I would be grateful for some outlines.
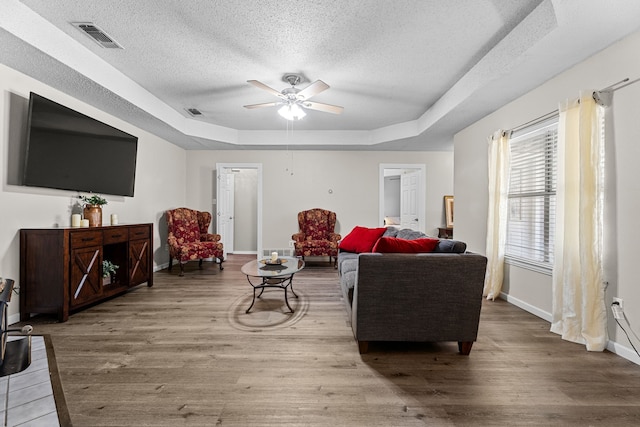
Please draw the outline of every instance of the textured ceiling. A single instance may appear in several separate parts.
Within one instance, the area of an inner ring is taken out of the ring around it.
[[[453,134],[504,104],[640,27],[640,2],[619,0],[611,7],[598,0],[358,0],[180,1],[76,0],[3,0],[0,10],[0,62],[188,149],[250,149],[272,147],[387,150],[451,150]],[[320,78],[332,87],[312,100],[345,107],[341,116],[311,110],[303,120],[288,124],[272,108],[249,110],[242,105],[275,101],[276,97],[245,82],[254,78],[280,91],[289,85],[281,80],[285,73],[300,73],[305,79],[300,88]],[[123,50],[104,49],[70,23],[93,22],[123,46]],[[194,107],[204,115],[193,119],[184,109]],[[587,28],[588,34],[579,38],[573,34]]]

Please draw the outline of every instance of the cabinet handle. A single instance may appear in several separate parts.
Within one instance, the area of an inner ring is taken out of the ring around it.
[[[84,238],[80,239],[84,242],[87,242],[92,241],[95,239],[91,237],[87,237],[89,238]]]
[[[122,237],[122,234],[116,234],[112,235],[113,238],[117,238]]]

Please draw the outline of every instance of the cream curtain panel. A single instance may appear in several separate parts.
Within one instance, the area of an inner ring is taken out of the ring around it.
[[[487,231],[486,252],[488,260],[483,292],[483,296],[492,300],[499,296],[502,287],[504,275],[504,261],[507,230],[508,208],[508,198],[510,167],[509,133],[499,130],[488,138],[489,201]]]
[[[566,101],[560,105],[558,135],[558,167],[555,253],[552,281],[553,293],[552,322],[551,331],[561,335],[563,339],[582,344],[590,351],[603,351],[607,340],[603,276],[602,272],[603,258],[603,199],[604,145],[601,126],[604,108],[596,104],[590,92],[584,92],[577,101]]]

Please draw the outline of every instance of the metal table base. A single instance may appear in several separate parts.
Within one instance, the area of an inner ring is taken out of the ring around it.
[[[288,299],[288,294],[287,290],[290,289],[293,295],[298,298],[292,286],[293,274],[289,275],[291,276],[274,278],[263,277],[261,283],[256,285],[251,280],[251,276],[246,276],[249,283],[253,288],[253,299],[251,304],[245,313],[249,313],[252,307],[254,306],[256,298],[260,298],[265,288],[278,288],[284,290],[285,302],[291,313],[295,313],[290,305]],[[259,288],[260,292],[256,297],[256,293]]]

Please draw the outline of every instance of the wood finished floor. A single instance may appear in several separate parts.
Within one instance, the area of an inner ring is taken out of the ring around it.
[[[211,263],[199,271],[196,263],[188,263],[184,277],[178,277],[178,270],[155,272],[153,288],[142,286],[122,296],[72,315],[68,322],[60,324],[50,317],[33,317],[34,333],[51,335],[68,408],[74,426],[473,426],[640,426],[640,367],[611,353],[587,353],[582,346],[566,342],[548,332],[549,324],[503,301],[484,302],[478,339],[468,357],[457,355],[457,344],[408,344],[372,343],[369,353],[361,356],[354,341],[340,294],[336,270],[323,263],[310,263],[293,281],[299,299],[289,298],[296,314],[287,314],[281,290],[267,290],[248,315],[244,313],[251,301],[251,290],[239,267],[253,256],[231,255],[221,272]]]

